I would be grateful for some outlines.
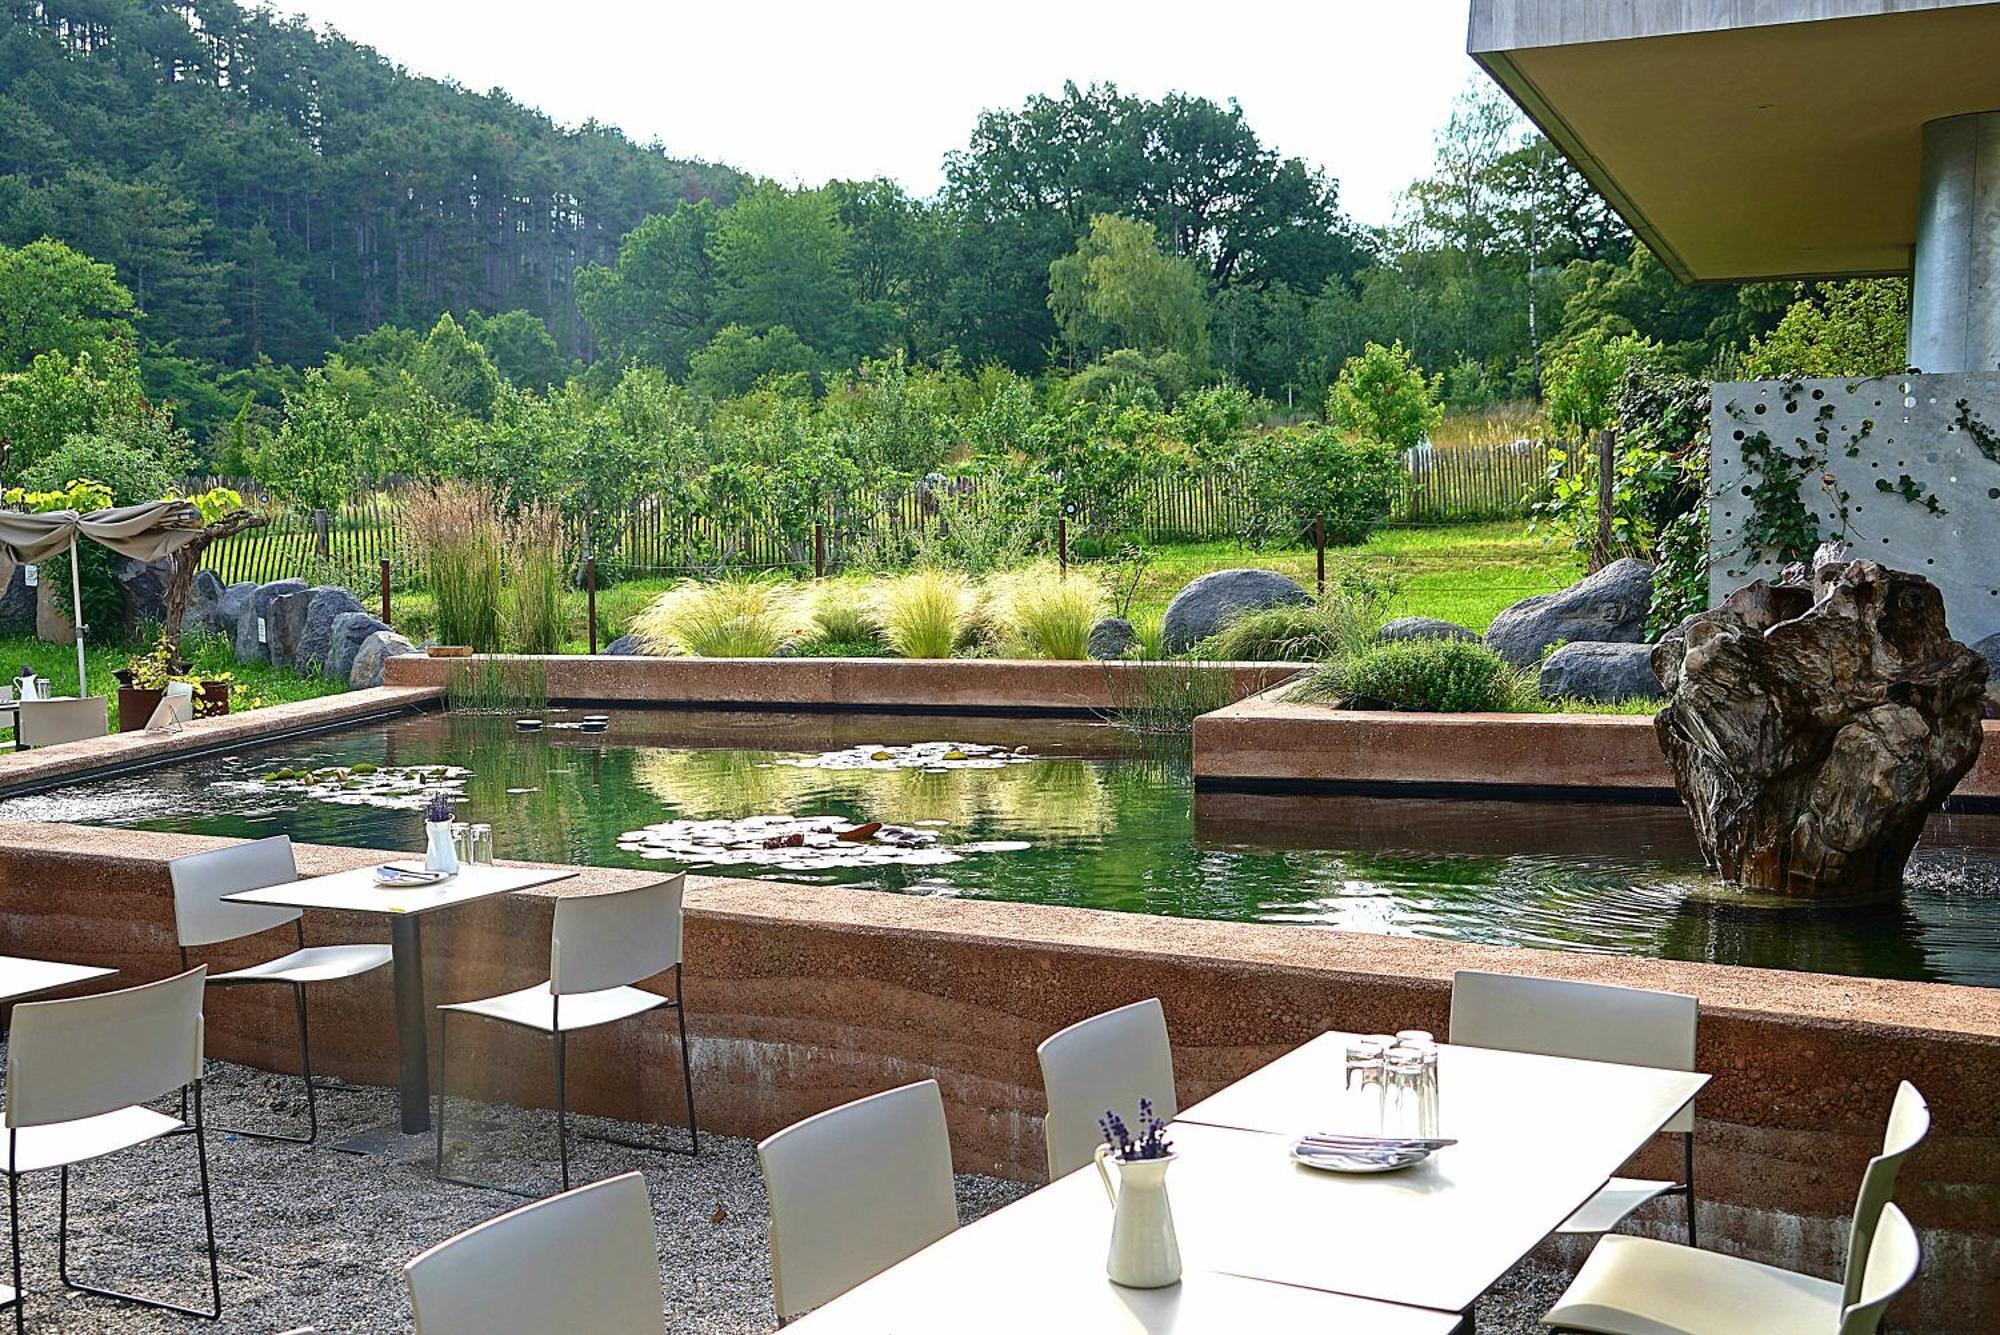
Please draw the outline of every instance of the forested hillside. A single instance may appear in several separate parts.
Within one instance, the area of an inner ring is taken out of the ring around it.
[[[21,244],[50,235],[115,268],[142,313],[138,324],[148,354],[188,359],[171,386],[184,395],[205,366],[312,365],[338,340],[390,322],[428,328],[441,311],[524,309],[544,318],[559,346],[572,355],[589,349],[572,290],[578,268],[615,257],[620,239],[646,216],[691,199],[733,199],[739,177],[730,169],[678,160],[601,125],[565,129],[498,92],[481,94],[406,73],[369,48],[227,0],[54,0],[9,4],[0,43],[0,243]]]

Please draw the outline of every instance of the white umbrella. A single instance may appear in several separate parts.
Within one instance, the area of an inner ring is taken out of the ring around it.
[[[70,553],[75,639],[79,676],[79,696],[88,696],[84,641],[87,628],[83,621],[77,543],[81,536],[134,559],[152,561],[164,558],[198,536],[204,526],[197,506],[184,500],[167,500],[82,513],[72,510],[29,513],[0,509],[0,590],[9,585],[16,563],[39,564],[68,548]]]

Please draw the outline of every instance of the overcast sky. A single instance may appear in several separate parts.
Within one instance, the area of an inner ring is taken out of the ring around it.
[[[1239,101],[1264,143],[1317,165],[1340,180],[1343,205],[1364,223],[1388,222],[1397,192],[1429,166],[1433,133],[1476,68],[1464,54],[1467,0],[1156,0],[1006,0],[1002,4],[891,0],[690,4],[659,0],[275,0],[274,7],[334,27],[414,71],[484,90],[497,86],[566,124],[596,118],[678,155],[705,158],[796,184],[887,175],[919,195],[937,189],[944,152],[964,145],[980,109],[1017,106],[1029,95],[1102,79],[1151,98],[1171,90]]]

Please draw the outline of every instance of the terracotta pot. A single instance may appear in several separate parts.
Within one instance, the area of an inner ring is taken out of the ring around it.
[[[143,730],[163,697],[163,691],[158,689],[146,689],[122,685],[118,688],[119,732],[124,733]]]
[[[223,680],[208,680],[201,683],[197,690],[196,703],[196,717],[219,717],[230,713],[230,682]]]

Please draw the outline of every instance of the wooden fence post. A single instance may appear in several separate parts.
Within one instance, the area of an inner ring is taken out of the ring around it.
[[[1323,515],[1315,518],[1314,535],[1316,554],[1316,575],[1318,596],[1323,600],[1326,589],[1326,553]]]
[[[597,654],[598,629],[596,603],[597,582],[596,575],[596,564],[594,554],[586,556],[585,575],[587,596],[588,652],[592,655]]]
[[[1066,579],[1067,567],[1067,516],[1058,518],[1057,543],[1057,551],[1059,563],[1059,575]]]
[[[813,528],[814,562],[815,580],[824,578],[826,561],[825,539],[823,525],[820,521],[815,521]]]
[[[379,584],[381,611],[381,619],[385,624],[393,625],[392,614],[391,579],[391,561],[387,558],[382,558],[379,563]]]
[[[1599,434],[1596,443],[1598,474],[1597,501],[1597,535],[1591,561],[1591,570],[1601,569],[1612,561],[1613,525],[1616,480],[1614,463],[1616,436],[1614,430],[1606,429]]]
[[[328,511],[324,508],[315,508],[312,517],[312,526],[317,556],[323,560],[330,556],[330,523]]]

